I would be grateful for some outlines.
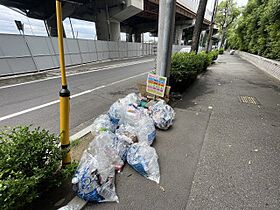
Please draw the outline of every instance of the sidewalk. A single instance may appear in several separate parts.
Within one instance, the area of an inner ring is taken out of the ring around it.
[[[175,104],[176,120],[173,128],[167,131],[158,131],[154,146],[158,152],[161,175],[160,185],[143,178],[127,165],[122,173],[117,175],[116,182],[116,189],[121,203],[87,204],[85,210],[98,209],[174,209],[247,209],[251,208],[258,209],[280,209],[280,165],[279,161],[280,157],[280,82],[273,79],[252,65],[236,56],[231,56],[226,54],[219,57],[218,63],[214,65],[191,86],[184,95],[183,100]]]
[[[186,209],[247,209],[251,208],[258,209],[280,209],[280,180],[279,176],[280,168],[280,128],[280,83],[247,62],[235,56],[224,55],[218,60],[218,64],[213,66],[194,86],[187,91],[183,101],[177,104],[178,107],[203,113],[209,111],[209,106],[213,107],[200,156],[199,163],[196,170],[188,204]],[[253,104],[241,103],[239,96],[254,96],[258,104]]]

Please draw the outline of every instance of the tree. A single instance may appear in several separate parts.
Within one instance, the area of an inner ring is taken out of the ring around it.
[[[202,28],[202,26],[204,18],[207,2],[207,0],[200,0],[195,23],[194,30],[193,34],[192,41],[191,51],[193,51],[197,53],[199,44],[199,40]]]
[[[236,4],[233,0],[223,0],[219,5],[218,7],[216,16],[215,21],[219,29],[219,31],[221,35],[221,41],[220,48],[224,47],[224,43],[227,35],[227,31],[234,21],[239,16],[240,12]]]
[[[250,0],[242,12],[242,14],[228,31],[228,39],[230,47],[238,49],[262,56],[273,59],[277,59],[280,60],[280,0]]]

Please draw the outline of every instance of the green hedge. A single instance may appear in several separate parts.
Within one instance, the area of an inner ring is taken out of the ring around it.
[[[224,48],[220,48],[219,50],[219,54],[224,54]]]
[[[212,51],[208,53],[208,55],[212,60],[212,62],[216,60],[218,58],[219,52],[218,50],[212,50]]]
[[[174,83],[185,83],[186,81],[196,79],[197,75],[204,71],[206,71],[208,66],[212,63],[212,61],[216,59],[218,55],[218,51],[213,51],[209,53],[202,52],[197,54],[193,53],[195,52],[188,53],[182,52],[176,53],[172,56],[171,75],[171,79],[174,84],[173,85],[173,86],[177,85]]]
[[[67,171],[61,168],[62,153],[59,146],[59,138],[45,130],[41,130],[37,128],[33,130],[28,126],[26,127],[7,128],[0,131],[0,192],[0,201],[2,210],[6,210],[19,209],[30,203],[41,194],[44,190],[59,184],[62,180],[64,177],[63,173]]]

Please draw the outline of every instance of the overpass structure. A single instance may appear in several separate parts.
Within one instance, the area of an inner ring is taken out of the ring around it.
[[[127,34],[127,41],[132,41],[134,36],[134,42],[141,42],[141,33],[150,32],[155,36],[156,36],[158,29],[159,0],[62,0],[63,18],[64,19],[68,17],[95,22],[97,35],[98,40],[111,41],[120,41],[120,32],[123,32]],[[16,9],[20,12],[29,17],[44,20],[49,30],[49,34],[52,36],[57,36],[55,9],[55,0],[0,0],[0,4],[12,8]],[[181,39],[187,41],[191,35],[196,16],[199,0],[177,0],[176,9],[175,33],[174,44],[181,44]],[[205,14],[204,25],[204,29],[209,28],[211,17],[211,12],[208,8]]]

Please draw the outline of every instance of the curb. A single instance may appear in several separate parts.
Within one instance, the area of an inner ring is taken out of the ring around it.
[[[68,203],[68,204],[58,209],[59,210],[81,210],[86,206],[87,202],[76,196]]]
[[[76,196],[68,203],[68,204],[64,206],[59,208],[58,210],[82,210],[86,205],[87,203],[88,202]],[[90,131],[91,125],[90,125],[70,137],[70,142],[74,142],[72,141],[77,140],[83,137],[89,133],[90,133]]]

